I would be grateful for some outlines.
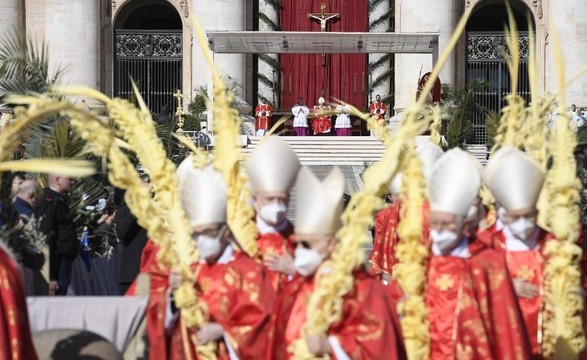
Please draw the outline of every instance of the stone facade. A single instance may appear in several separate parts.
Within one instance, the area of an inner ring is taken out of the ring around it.
[[[59,65],[67,68],[65,80],[70,83],[79,83],[99,89],[112,95],[113,57],[113,32],[119,16],[127,7],[147,3],[152,4],[167,2],[176,10],[182,21],[183,37],[183,86],[185,95],[189,97],[201,86],[209,86],[210,77],[199,47],[193,40],[190,10],[194,12],[205,30],[243,30],[250,29],[252,1],[236,0],[107,0],[81,1],[58,0],[1,0],[0,5],[0,35],[5,34],[12,29],[26,29],[35,39],[44,39],[49,43],[52,67]],[[584,0],[568,0],[563,3],[550,0],[513,0],[516,4],[526,6],[531,12],[536,26],[539,91],[558,91],[556,68],[552,54],[554,46],[548,19],[551,19],[558,32],[561,47],[564,53],[567,79],[575,75],[584,64],[587,56],[587,7]],[[395,0],[395,28],[397,32],[440,32],[439,51],[445,46],[461,14],[469,8],[474,10],[482,5],[496,2],[492,0]],[[418,74],[430,71],[433,66],[433,57],[429,55],[417,55],[397,54],[395,58],[395,101],[396,111],[401,111],[415,93]],[[243,55],[215,55],[214,60],[221,72],[234,78],[242,87],[236,91],[250,102],[254,98],[252,76],[256,69],[252,69],[250,59]],[[465,60],[465,50],[462,40],[439,76],[444,83],[464,84]],[[567,101],[581,106],[587,106],[587,82],[584,77],[571,84],[567,89]],[[270,95],[270,89],[258,88],[263,95]],[[386,10],[382,7],[378,12]],[[261,69],[268,73],[269,69]]]

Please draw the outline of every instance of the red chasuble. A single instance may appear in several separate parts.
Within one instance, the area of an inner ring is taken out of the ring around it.
[[[431,256],[428,274],[428,289],[426,300],[429,313],[429,323],[431,342],[431,359],[531,359],[530,348],[522,319],[503,256],[494,250],[483,246],[478,242],[469,244],[470,258],[464,258],[449,256]]]
[[[522,312],[526,329],[529,336],[533,354],[536,356],[540,356],[540,347],[538,340],[542,331],[539,327],[539,317],[542,305],[542,298],[544,257],[542,253],[545,243],[554,239],[555,236],[541,229],[537,239],[538,246],[534,249],[523,251],[508,251],[506,245],[506,241],[503,231],[485,231],[479,234],[479,237],[483,239],[483,242],[492,244],[495,249],[505,257],[508,269],[512,279],[518,278],[523,279],[536,286],[540,289],[539,295],[534,298],[530,299],[519,297],[517,299]]]
[[[157,245],[149,239],[143,250],[141,261],[140,273],[148,274],[150,279],[150,293],[149,302],[146,313],[147,321],[147,332],[149,343],[149,358],[152,360],[163,359],[167,359],[167,350],[165,326],[164,322],[166,314],[169,270],[157,261],[156,256],[159,249]],[[135,296],[137,293],[137,281],[135,280],[126,292],[125,296]]]
[[[258,359],[264,357],[269,336],[270,314],[274,304],[275,296],[270,284],[265,275],[263,267],[243,253],[235,252],[227,264],[196,264],[194,270],[197,276],[196,291],[200,299],[205,302],[209,309],[210,321],[218,323],[222,326],[225,336],[230,342],[240,359]],[[150,359],[197,359],[196,352],[197,341],[195,331],[187,330],[179,318],[171,332],[171,339],[167,341],[165,323],[168,295],[168,273],[152,261],[149,271],[153,287],[151,293],[147,316],[147,329],[150,345]],[[223,341],[218,341],[218,359],[229,359],[228,350]]]
[[[317,115],[322,111],[329,111],[331,110],[329,106],[325,106],[321,108],[320,106],[314,106],[313,111],[312,127],[314,134],[329,133],[331,130],[331,119],[329,115]]]
[[[37,360],[37,355],[31,337],[26,301],[26,297],[22,282],[21,274],[18,267],[11,257],[4,248],[0,245],[0,359],[5,360]]]
[[[395,256],[395,246],[399,241],[399,237],[397,231],[399,225],[401,209],[401,200],[396,200],[387,208],[380,211],[375,217],[375,230],[373,248],[369,260],[371,267],[371,273],[377,276],[384,274],[390,275],[397,260]],[[424,203],[422,210],[423,216],[423,223],[422,242],[429,247],[429,240],[427,235],[429,231],[429,207],[428,203]]]
[[[293,227],[288,220],[288,225],[284,231],[277,233],[270,233],[260,234],[260,235],[257,241],[257,245],[262,256],[272,253],[281,256],[285,255],[287,253],[293,256],[295,248],[294,244],[291,240],[291,236],[293,233]],[[266,268],[266,273],[272,287],[277,293],[281,291],[289,281],[288,274],[272,271]]]
[[[255,111],[256,119],[255,130],[269,130],[271,115],[272,117],[272,109],[271,105],[267,104],[257,104]]]
[[[342,318],[330,327],[327,335],[335,337],[343,350],[351,359],[407,359],[405,351],[398,318],[395,312],[395,305],[385,288],[378,279],[373,278],[362,269],[355,272],[354,277],[354,290],[343,298]],[[274,333],[273,342],[267,358],[276,360],[293,359],[293,354],[288,353],[287,348],[294,341],[299,338],[302,327],[306,320],[308,302],[314,287],[314,279],[298,276],[285,288],[279,296],[274,317],[273,329]],[[335,355],[331,352],[331,358],[336,359]]]

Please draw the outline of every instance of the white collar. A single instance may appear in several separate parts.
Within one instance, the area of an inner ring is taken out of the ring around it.
[[[260,234],[275,233],[281,233],[287,228],[288,224],[288,220],[286,219],[279,224],[275,226],[272,226],[266,223],[260,216],[261,215],[257,215],[256,218],[256,223]]]
[[[445,255],[442,254],[437,244],[433,242],[431,248],[433,254],[437,256],[449,256],[461,258],[468,258],[470,254],[469,251],[468,243],[468,239],[467,237],[463,237],[463,238],[458,246],[452,250],[449,254]]]
[[[231,245],[232,244],[228,244],[221,256],[219,257],[215,263],[218,264],[224,265],[230,262],[231,259],[233,254],[233,249]],[[206,259],[202,259],[201,258],[200,263],[206,263]]]
[[[533,250],[537,247],[538,243],[538,228],[535,228],[535,230],[528,240],[522,240],[514,236],[509,227],[510,226],[504,226],[502,230],[505,238],[506,249],[513,252],[520,251],[524,251]]]

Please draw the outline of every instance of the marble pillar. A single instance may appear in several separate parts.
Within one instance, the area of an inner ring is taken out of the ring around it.
[[[43,37],[48,44],[51,67],[54,71],[57,67],[63,67],[65,71],[62,79],[65,83],[85,85],[96,89],[100,89],[100,9],[98,1],[44,0],[43,32],[37,33],[37,37]],[[36,30],[41,31],[40,27]]]
[[[368,103],[375,100],[375,96],[378,94],[384,98],[390,93],[391,89],[390,87],[391,83],[390,79],[387,79],[373,89],[369,95],[368,93]],[[369,25],[389,11],[390,5],[389,1],[382,1],[369,15]],[[369,83],[375,81],[378,77],[386,72],[390,70],[390,62],[388,62],[372,72],[369,78]],[[370,30],[370,32],[386,32],[389,27],[389,20],[379,24],[377,27]],[[386,54],[369,54],[369,64],[374,63]],[[391,110],[388,114],[393,115]]]
[[[452,0],[438,0],[434,1],[420,0],[396,0],[396,14],[395,31],[408,33],[427,32],[439,32],[439,54],[443,51],[451,37],[457,18]],[[418,81],[420,76],[432,70],[433,65],[433,56],[429,54],[395,54],[395,104],[396,112],[401,112],[415,95]],[[440,78],[443,83],[454,83],[455,69],[455,55],[453,54],[448,60],[440,74]]]
[[[193,13],[198,19],[204,31],[209,30],[236,31],[241,31],[245,30],[246,23],[245,2],[242,0],[217,0],[213,1],[193,1]],[[214,54],[214,61],[220,73],[229,76],[235,80],[242,88],[235,89],[238,95],[243,95],[243,89],[247,88],[246,79],[246,69],[245,56],[238,54]],[[199,46],[195,41],[192,52],[193,66],[192,70],[193,84],[197,90],[200,86],[205,87],[208,85],[209,71]]]
[[[274,108],[278,108],[279,100],[279,93],[267,84],[262,81],[258,81],[258,95],[262,96],[268,99],[268,101],[274,104]],[[279,86],[278,80],[280,75],[279,73],[279,69],[276,70],[264,61],[259,58],[258,65],[258,72],[273,82],[275,86]],[[275,23],[279,23],[279,15],[273,6],[272,6],[265,0],[261,0],[259,3],[259,12],[264,14]],[[259,31],[272,31],[273,29],[269,27],[266,23],[259,19]],[[265,54],[274,60],[279,61],[277,54]]]
[[[549,34],[546,39],[546,66],[545,87],[547,92],[558,92],[558,79],[556,65],[553,54],[554,48],[552,31],[556,29],[564,58],[566,78],[568,80],[579,72],[587,63],[587,21],[587,7],[584,0],[569,0],[562,2],[550,0],[548,6],[548,11],[545,15],[550,20],[549,29]],[[573,82],[570,86],[566,88],[566,105],[576,104],[578,108],[582,107],[587,108],[587,75],[584,74],[581,78]]]
[[[2,0],[0,3],[0,39],[4,39],[7,35],[12,33],[14,30],[19,31],[23,31],[23,20],[24,18],[22,13],[23,9],[22,6],[24,0]]]

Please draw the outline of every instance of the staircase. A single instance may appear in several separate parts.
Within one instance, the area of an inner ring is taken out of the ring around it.
[[[288,143],[293,150],[298,156],[302,165],[309,166],[322,166],[333,165],[342,166],[363,165],[366,163],[373,163],[378,161],[384,153],[385,148],[381,142],[377,138],[368,136],[360,137],[334,137],[322,136],[318,137],[312,136],[305,137],[287,136],[281,136],[281,139]],[[242,150],[248,154],[257,146],[261,138],[259,137],[249,137],[249,144]]]
[[[307,166],[361,166],[379,161],[384,153],[385,149],[381,141],[375,137],[369,136],[344,137],[326,136],[309,136],[305,137],[287,136],[281,136],[282,139],[289,144],[300,160],[301,164]],[[480,160],[482,164],[486,164],[486,157],[487,151],[485,145],[470,145],[467,149],[472,154]],[[247,146],[242,149],[245,154],[249,154],[258,144],[261,138],[259,137],[249,137]],[[419,136],[416,141],[419,142],[428,140],[428,136]]]

